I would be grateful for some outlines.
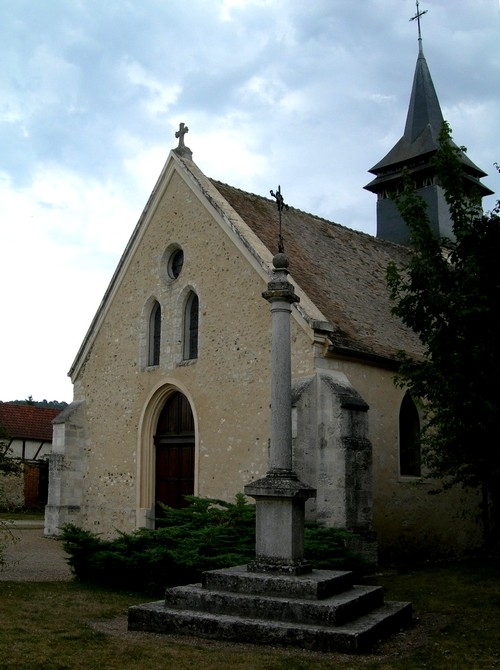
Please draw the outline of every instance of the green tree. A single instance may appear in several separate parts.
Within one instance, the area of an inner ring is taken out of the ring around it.
[[[2,477],[11,475],[15,475],[19,473],[21,469],[20,461],[9,456],[9,437],[7,432],[4,427],[0,423],[0,508],[6,504],[5,495],[2,484]],[[5,548],[8,541],[16,541],[8,524],[0,519],[0,567],[5,563]]]
[[[394,305],[392,312],[419,335],[424,348],[424,357],[418,361],[406,353],[401,353],[401,366],[395,382],[408,388],[414,397],[421,401],[426,420],[422,433],[423,459],[431,476],[439,479],[445,488],[458,484],[481,491],[481,513],[485,545],[489,547],[498,542],[500,533],[500,457],[499,438],[500,394],[500,357],[498,353],[500,336],[500,200],[491,213],[482,214],[480,195],[470,188],[460,157],[463,149],[452,143],[449,125],[445,123],[440,134],[440,147],[435,158],[435,165],[451,214],[455,239],[437,238],[431,231],[425,203],[418,195],[408,175],[403,193],[396,202],[411,234],[412,250],[411,259],[406,267],[389,266],[387,277]]]
[[[20,463],[18,459],[16,459],[9,455],[9,436],[4,426],[0,425],[0,475],[17,475],[20,471]]]

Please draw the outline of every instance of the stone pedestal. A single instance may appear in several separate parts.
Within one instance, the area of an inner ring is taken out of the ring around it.
[[[295,575],[311,572],[311,565],[304,560],[304,525],[305,501],[314,495],[315,491],[301,483],[292,472],[287,474],[270,472],[265,477],[246,486],[245,493],[256,500],[256,557],[248,566],[248,571],[259,572],[271,572]]]

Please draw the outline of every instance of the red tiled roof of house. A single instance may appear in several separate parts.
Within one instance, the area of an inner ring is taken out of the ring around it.
[[[26,405],[7,402],[0,402],[0,425],[4,427],[9,437],[13,439],[20,439],[24,438],[28,439],[48,441],[52,441],[52,420],[61,412],[60,408],[39,407],[31,405]]]

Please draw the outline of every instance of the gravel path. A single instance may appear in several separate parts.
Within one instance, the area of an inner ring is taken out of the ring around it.
[[[17,541],[14,543],[8,542],[5,552],[6,563],[2,568],[0,565],[0,581],[67,581],[72,579],[71,571],[66,561],[66,555],[63,550],[61,541],[43,536],[43,524],[39,522],[18,521],[9,526]]]

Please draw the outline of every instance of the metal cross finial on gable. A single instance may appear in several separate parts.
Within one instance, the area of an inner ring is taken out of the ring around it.
[[[270,192],[271,196],[276,199],[277,209],[278,209],[279,223],[278,253],[284,253],[284,246],[282,234],[282,213],[283,209],[288,210],[288,205],[284,201],[283,197],[281,193],[281,188],[279,185],[278,188],[277,193],[274,193],[272,189]]]
[[[421,30],[420,17],[424,15],[424,14],[428,12],[428,10],[419,11],[419,0],[416,0],[416,7],[417,11],[416,15],[411,18],[410,21],[412,21],[417,20],[418,30],[418,39],[420,43],[422,39],[421,34]]]
[[[179,141],[178,148],[181,149],[185,147],[184,138],[185,134],[189,132],[189,128],[183,123],[181,122],[179,125],[179,130],[175,132],[175,137],[179,139]]]

